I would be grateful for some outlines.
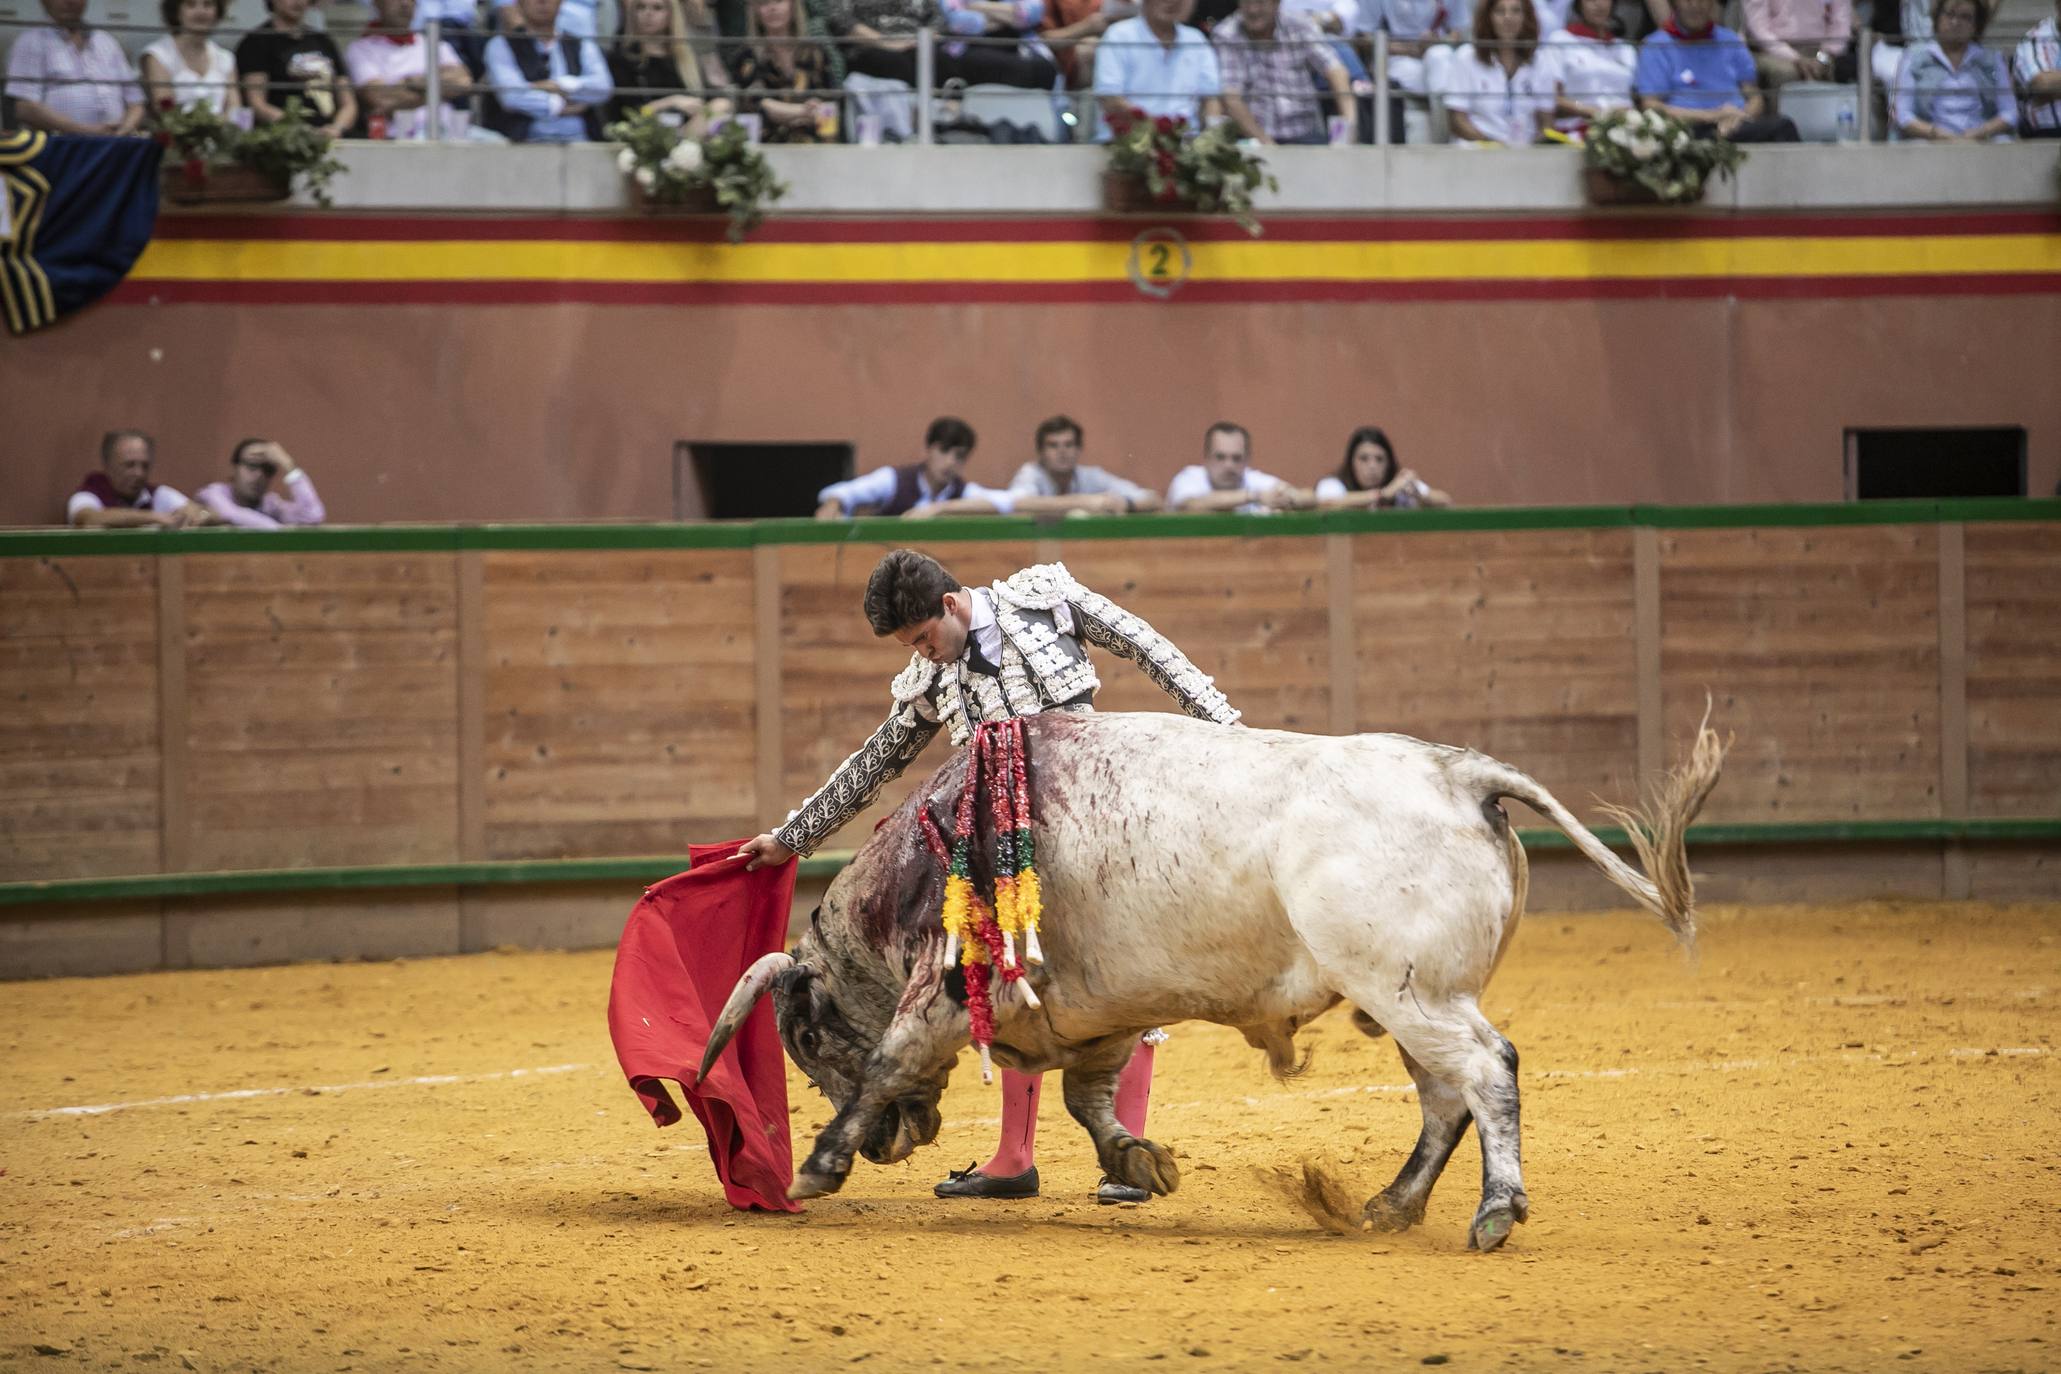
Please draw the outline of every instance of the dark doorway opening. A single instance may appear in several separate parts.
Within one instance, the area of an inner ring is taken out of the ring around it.
[[[809,516],[814,512],[817,492],[824,486],[852,476],[855,448],[850,442],[716,443],[677,441],[674,452],[674,513],[676,519],[752,519]]]
[[[2021,427],[2002,427],[1915,429],[1848,429],[1845,436],[1845,481],[1848,500],[2022,496],[2026,494],[2026,430]]]

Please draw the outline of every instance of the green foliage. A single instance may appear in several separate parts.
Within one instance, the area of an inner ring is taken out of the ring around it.
[[[1651,191],[1663,204],[1698,200],[1711,173],[1727,177],[1746,160],[1745,152],[1725,138],[1697,138],[1684,123],[1659,110],[1622,109],[1609,112],[1589,126],[1584,145],[1586,164],[1621,180],[1635,182]]]
[[[1201,212],[1227,214],[1255,237],[1262,232],[1252,209],[1254,192],[1259,189],[1278,190],[1278,182],[1266,172],[1263,160],[1239,145],[1236,126],[1227,121],[1194,133],[1186,120],[1166,116],[1150,117],[1134,107],[1127,117],[1113,118],[1108,167],[1112,172],[1142,179],[1151,197],[1164,204],[1184,203]]]
[[[712,195],[716,207],[730,215],[729,240],[739,242],[765,219],[764,206],[783,197],[789,188],[777,180],[765,158],[751,143],[744,127],[734,121],[697,140],[655,115],[636,110],[607,128],[606,134],[620,145],[617,165],[653,202],[679,206]]]
[[[206,103],[197,101],[182,108],[160,108],[152,118],[156,134],[175,160],[190,167],[245,166],[290,185],[298,178],[312,198],[325,208],[331,205],[329,190],[332,179],[346,169],[333,154],[334,141],[307,119],[299,97],[288,99],[282,119],[245,131],[220,116]]]

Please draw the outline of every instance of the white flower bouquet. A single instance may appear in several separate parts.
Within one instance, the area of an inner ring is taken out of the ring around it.
[[[698,140],[656,116],[634,111],[605,131],[620,145],[616,160],[619,170],[634,183],[647,205],[676,207],[690,211],[714,209],[730,215],[729,238],[735,243],[764,220],[764,205],[782,197],[788,188],[778,180],[742,125],[732,121]]]
[[[1714,173],[1727,178],[1745,159],[1745,152],[1723,138],[1697,138],[1684,123],[1658,110],[1621,109],[1609,112],[1590,124],[1584,144],[1586,167],[1614,181],[1643,188],[1646,196],[1661,203],[1676,204],[1701,200],[1706,180]]]

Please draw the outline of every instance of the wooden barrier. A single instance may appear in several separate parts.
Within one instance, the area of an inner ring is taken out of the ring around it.
[[[1739,744],[1706,818],[1716,823],[1925,822],[2061,817],[2061,502],[1730,510],[1511,512],[810,525],[0,535],[0,882],[257,869],[317,870],[666,854],[777,822],[881,721],[902,655],[864,625],[859,594],[878,555],[902,539],[931,549],[971,581],[1053,557],[1181,643],[1257,726],[1320,732],[1384,728],[1481,748],[1529,770],[1578,809],[1595,797],[1625,798],[1687,738],[1709,698]],[[1953,840],[1937,867],[1944,891],[2050,882],[2051,845],[1971,857]],[[1103,709],[1167,709],[1165,699],[1129,665],[1102,658]],[[880,805],[839,840],[864,837]]]

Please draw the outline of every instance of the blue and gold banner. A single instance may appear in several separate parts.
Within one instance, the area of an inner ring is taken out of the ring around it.
[[[161,147],[145,138],[62,136],[28,131],[0,135],[0,193],[6,197],[5,213],[0,215],[0,309],[12,334],[24,334],[43,327],[101,297],[121,282],[151,240],[158,205]]]

